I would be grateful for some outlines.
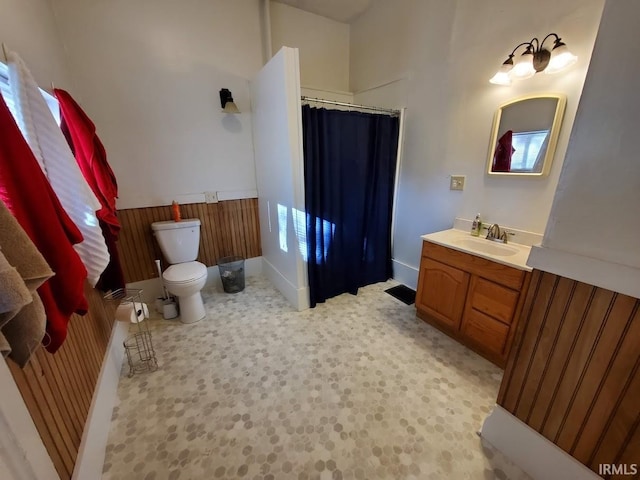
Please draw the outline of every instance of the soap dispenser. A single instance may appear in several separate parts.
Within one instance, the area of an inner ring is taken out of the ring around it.
[[[471,235],[474,236],[478,237],[480,234],[482,226],[482,222],[480,217],[480,213],[478,213],[473,221],[471,229]]]

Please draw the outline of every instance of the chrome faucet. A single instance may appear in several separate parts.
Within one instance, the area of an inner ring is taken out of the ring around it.
[[[487,231],[487,240],[493,240],[494,242],[498,242],[507,243],[507,232],[500,230],[500,226],[496,223],[492,224]]]
[[[507,238],[508,232],[505,230],[501,230],[498,224],[496,222],[488,228],[486,239],[502,243],[507,243]]]
[[[500,229],[499,224],[495,223],[489,227],[487,233],[486,239],[490,240],[494,240],[499,239],[500,235]]]

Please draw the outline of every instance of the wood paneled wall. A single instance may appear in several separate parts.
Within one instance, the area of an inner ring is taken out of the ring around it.
[[[38,431],[59,475],[62,480],[70,479],[74,468],[82,435],[99,374],[111,333],[116,306],[104,303],[100,293],[92,288],[86,283],[85,294],[89,303],[89,311],[86,316],[73,315],[70,322],[67,339],[56,354],[50,354],[43,348],[38,349],[26,367],[22,370],[10,360],[6,361]]]
[[[181,205],[181,215],[183,219],[198,218],[202,221],[200,245],[198,260],[208,266],[216,265],[219,258],[231,255],[237,255],[249,258],[261,256],[261,251],[258,209],[258,199],[246,199],[225,201],[210,204],[202,203]],[[164,269],[168,266],[151,231],[151,222],[172,220],[171,206],[151,207],[119,210],[118,214],[122,227],[118,244],[126,282],[134,282],[158,277],[154,260],[162,258]]]
[[[599,464],[640,463],[640,300],[545,272],[534,271],[530,288],[499,394],[498,404],[597,473]]]

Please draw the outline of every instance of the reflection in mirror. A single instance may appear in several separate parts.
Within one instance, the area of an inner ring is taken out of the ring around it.
[[[500,106],[496,113],[491,138],[488,162],[488,173],[494,175],[534,175],[541,176],[549,174],[566,102],[564,95],[550,94],[544,94],[517,99],[506,103]]]

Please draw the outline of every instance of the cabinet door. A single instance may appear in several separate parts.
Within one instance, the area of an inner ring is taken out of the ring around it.
[[[416,300],[416,307],[429,315],[449,330],[458,331],[465,301],[469,279],[469,274],[460,270],[425,257],[423,257],[421,262],[418,289]]]

